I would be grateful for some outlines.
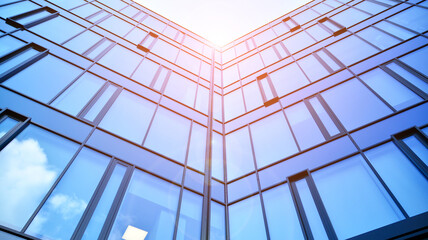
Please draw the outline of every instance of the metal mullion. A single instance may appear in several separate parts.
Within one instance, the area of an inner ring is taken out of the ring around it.
[[[117,86],[117,88],[110,98],[106,103],[101,109],[93,121],[94,125],[98,125],[98,124],[106,113],[107,113],[109,109],[123,90],[123,87],[121,87]],[[90,102],[91,105],[89,107],[91,108],[88,108],[86,113],[85,114],[91,109],[96,102],[95,100],[94,102]],[[105,91],[104,89],[104,91],[101,95],[100,94],[96,100],[98,100],[102,95]],[[110,83],[110,85],[114,85],[112,84]],[[104,88],[107,89],[107,88],[108,87]],[[81,116],[84,117],[84,115]]]
[[[80,219],[70,239],[81,239],[86,228],[103,194],[108,183],[115,168],[116,164],[114,158],[111,158],[109,163],[92,196],[86,207],[84,212],[80,218]]]
[[[387,19],[387,18],[382,20],[383,21],[384,21],[396,26],[404,29],[415,34],[415,36],[414,37],[418,35],[420,35],[422,34],[411,29],[404,26],[398,24]],[[399,12],[403,12],[403,11],[409,9],[407,8],[402,11],[401,11]],[[398,12],[396,12],[394,15],[400,13]]]
[[[355,32],[351,32],[353,36],[357,37],[358,38],[364,42],[378,50],[378,52],[382,52],[384,50],[375,45],[365,39],[361,37],[356,33]],[[372,55],[369,56],[365,58],[368,58]]]
[[[313,52],[312,54],[319,62],[329,73],[330,75],[334,73],[335,72],[322,58],[318,56],[317,52]],[[323,51],[322,49],[319,51]]]
[[[119,209],[127,191],[134,171],[135,171],[135,167],[133,166],[128,166],[124,176],[116,194],[107,216],[100,233],[98,239],[99,240],[107,239],[108,235],[110,232],[115,219],[118,213]]]
[[[63,45],[70,41],[74,39],[78,36],[82,34],[86,31],[88,31],[88,29],[86,28],[80,32],[69,38],[63,42],[58,45],[65,46]]]
[[[154,76],[150,82],[148,86],[149,87],[153,89],[154,86],[158,79],[160,75],[160,74],[165,67],[161,66],[163,65],[158,64],[158,67]],[[168,75],[170,73],[167,73],[167,77]],[[161,88],[160,90],[163,90],[162,89],[162,85]],[[161,92],[163,91],[161,91],[159,91]]]
[[[303,101],[310,113],[320,130],[323,135],[326,141],[333,137],[329,134],[329,133],[324,125],[324,124],[321,120],[316,112],[310,103],[308,99],[303,100]]]
[[[103,37],[98,41],[85,51],[80,55],[87,57],[86,56],[88,55],[97,48],[105,41],[108,41],[106,37]],[[83,33],[85,31],[92,31],[88,29],[87,29],[82,32]],[[81,34],[80,32],[79,36]]]
[[[0,139],[0,151],[2,150],[26,128],[30,123],[30,118],[28,118],[23,121],[21,121],[18,123],[3,136]],[[4,111],[5,110],[1,111],[4,112]],[[10,115],[5,115],[8,116]],[[17,120],[19,119],[14,119]]]
[[[396,39],[402,42],[406,40],[404,39],[402,39],[397,36],[394,35],[382,29],[377,27],[378,26],[372,25],[369,26],[372,27],[376,29],[381,32],[382,32],[387,35]]]
[[[251,128],[250,128],[249,124],[247,124],[250,140],[251,149],[253,157],[253,159],[255,170],[255,175],[257,180],[258,190],[258,195],[259,195],[262,212],[264,222],[265,226],[266,235],[268,240],[270,240],[270,236],[268,223],[267,219],[266,212],[264,204],[264,200],[262,195],[260,179],[258,172],[258,167],[255,154],[255,150],[252,138]]]
[[[51,186],[48,192],[47,192],[42,200],[29,218],[24,226],[20,231],[24,233],[27,230],[31,223],[37,215],[45,203],[51,195],[54,190],[70,167],[80,153],[84,147],[84,143],[81,143],[79,147],[62,171]]]
[[[18,64],[6,71],[0,74],[0,84],[2,83],[8,79],[22,71],[38,61],[48,55],[48,50],[44,50],[31,57]],[[0,61],[8,60],[9,59],[13,58],[17,54],[29,48],[31,48],[30,44],[27,45],[10,53],[3,56]]]
[[[113,42],[109,40],[105,40],[111,42],[109,46],[108,46],[101,52],[96,56],[93,58],[93,62],[97,62],[113,48],[118,45],[120,44]],[[108,38],[103,38],[106,39]]]
[[[296,211],[297,212],[300,225],[304,234],[305,239],[310,240],[314,240],[309,222],[306,216],[306,214],[299,194],[296,186],[295,182],[288,179],[289,187],[292,198]]]
[[[285,112],[285,108],[282,106],[281,101],[279,101],[281,108],[281,110],[280,110],[283,114],[285,118],[286,122],[291,134],[292,134],[293,139],[295,142],[296,146],[298,150],[298,152],[301,152],[301,149],[298,142],[297,143],[297,139],[293,130],[290,123],[289,122],[288,117],[287,117]]]
[[[275,44],[271,46],[273,49],[279,60],[283,59],[279,52],[276,48],[276,47],[274,46],[278,44]]]
[[[347,66],[344,64],[335,56],[327,49],[324,46],[323,48],[319,50],[324,51],[325,54],[333,60],[333,62],[334,62],[341,68],[339,69],[343,69],[346,68],[347,70]]]
[[[407,146],[402,140],[403,139],[397,139],[394,135],[392,138],[395,144],[407,157],[428,180],[428,168],[422,160],[412,151],[410,147]]]
[[[328,236],[330,240],[333,239],[338,239],[331,222],[329,217],[318,191],[310,173],[305,178],[310,191],[315,204],[324,227]]]
[[[110,82],[106,81],[105,82],[95,94],[91,98],[80,111],[76,116],[76,117],[81,118],[83,118],[89,111],[92,107],[104,93],[109,86],[111,85]]]
[[[333,111],[325,101],[321,94],[317,94],[315,97],[318,99],[321,105],[329,116],[338,129],[340,133],[343,133],[347,131],[340,121]]]
[[[396,109],[391,105],[382,97],[374,90],[367,84],[358,76],[355,76],[355,80],[356,79],[361,83],[371,92],[382,102],[389,108],[394,112],[395,112],[399,111]]]
[[[426,76],[422,73],[407,64],[403,62],[398,59],[395,62],[400,66],[406,70],[419,78],[425,82],[428,83],[428,76]],[[417,49],[414,51],[412,51],[412,53],[424,48],[428,46],[426,44],[424,47]]]

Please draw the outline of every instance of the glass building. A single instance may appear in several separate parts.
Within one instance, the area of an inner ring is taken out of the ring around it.
[[[186,29],[130,0],[1,0],[0,8],[0,239],[120,239],[173,240],[194,239],[229,240],[252,239],[369,239],[422,238],[428,234],[428,1],[412,0],[315,0],[220,48]]]

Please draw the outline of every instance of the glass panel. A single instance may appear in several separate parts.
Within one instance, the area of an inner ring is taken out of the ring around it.
[[[164,67],[162,67],[160,72],[154,83],[153,88],[154,89],[160,92],[161,91],[168,74],[170,71],[170,70]],[[171,74],[172,76],[172,73]]]
[[[416,6],[411,8],[397,14],[387,19],[393,22],[408,28],[417,32],[421,33],[427,30],[428,28],[428,18],[426,17],[428,14],[428,9],[417,7]]]
[[[8,59],[7,60],[0,63],[0,74],[6,73],[6,72],[15,67],[21,64],[30,59],[39,53],[39,52],[31,48],[30,48],[13,56],[12,58]]]
[[[186,190],[183,191],[181,206],[180,211],[179,221],[177,229],[177,235],[176,240],[182,240],[201,239],[201,234],[202,212],[202,204],[203,198],[199,195]]]
[[[191,55],[184,51],[180,51],[180,52],[177,58],[176,63],[185,69],[195,74],[195,75],[199,75],[200,63],[200,59],[197,58],[192,55]]]
[[[331,57],[327,55],[325,51],[322,50],[315,53],[330,67],[333,71],[335,71],[341,68]]]
[[[57,94],[68,85],[71,81],[75,79],[82,70],[68,63],[50,55],[48,55],[18,73],[4,82],[4,85],[45,103],[49,101]]]
[[[243,87],[243,90],[247,111],[250,111],[258,107],[263,105],[263,101],[259,87],[257,82],[255,81]]]
[[[426,146],[417,138],[414,135],[403,139],[403,141],[428,167],[428,150]]]
[[[109,158],[97,152],[87,149],[83,149],[73,162],[54,190],[36,216],[29,227],[26,232],[39,238],[58,239],[70,239],[94,192],[103,174],[109,163]]]
[[[91,49],[91,51],[90,52],[85,54],[88,58],[93,59],[97,58],[100,54],[113,44],[114,43],[107,39],[104,39],[100,44],[95,47],[95,49]]]
[[[324,98],[330,107],[345,127],[346,129],[350,130],[375,120],[380,118],[392,112],[392,111],[361,83],[357,79],[353,79],[326,91],[321,94]]]
[[[337,22],[343,26],[345,27],[349,27],[369,17],[370,17],[370,15],[354,8],[349,8],[331,17],[331,19]]]
[[[137,45],[142,41],[147,34],[147,32],[137,27],[135,27],[131,32],[127,34],[125,38],[130,41]]]
[[[82,109],[97,92],[102,87],[105,82],[104,80],[90,73],[86,73],[75,82],[62,94],[52,103],[52,107],[53,106],[62,110],[72,115],[77,115]]]
[[[30,28],[30,31],[35,33],[48,39],[60,44],[71,37],[72,37],[86,29],[65,18],[60,16],[58,16],[50,20],[37,25]],[[65,28],[68,31],[64,31]]]
[[[205,156],[206,148],[207,132],[207,128],[195,123],[192,124],[191,140],[190,138],[189,149],[189,150],[187,162],[187,165],[202,172],[206,171],[205,170]]]
[[[258,185],[256,175],[254,173],[250,175],[233,182],[228,184],[228,202],[233,202],[244,197],[254,193],[258,192]]]
[[[12,37],[8,35],[5,36],[0,38],[0,56],[2,56],[8,53],[25,45],[25,43]]]
[[[295,183],[297,188],[300,199],[301,200],[306,217],[310,226],[310,230],[313,236],[315,236],[317,240],[327,240],[328,238],[321,219],[314,201],[311,194],[309,187],[305,179],[301,179]]]
[[[0,152],[0,169],[2,169],[0,176],[0,213],[0,223],[5,226],[18,230],[20,230],[40,203],[56,179],[79,147],[77,144],[37,127],[30,125],[25,129]]]
[[[250,125],[252,138],[254,146],[254,149],[258,167],[261,168],[274,162],[297,152],[298,150],[286,120],[282,112],[278,112],[268,117],[254,123]]]
[[[88,224],[84,233],[82,239],[86,240],[90,240],[97,239],[101,231],[110,209],[118,190],[127,169],[124,165],[116,164],[112,174],[95,209]]]
[[[106,54],[97,62],[104,65],[126,76],[130,76],[136,68],[142,59],[142,56],[139,55],[119,45],[116,45]]]
[[[249,172],[254,171],[254,166],[250,139],[248,130],[245,126],[244,128],[238,130],[227,135],[225,141],[226,148],[227,170],[227,180],[230,181]]]
[[[315,43],[317,43],[305,32],[302,32],[298,33],[289,38],[285,39],[283,42],[284,44],[291,53],[294,53],[303,49]]]
[[[23,1],[21,2],[20,2],[4,6],[0,7],[0,17],[4,18],[4,19],[23,13],[33,10],[40,7],[40,6],[33,3],[29,1]]]
[[[79,54],[83,54],[86,51],[92,46],[100,40],[103,38],[99,35],[93,32],[88,30],[80,34],[76,37],[64,44],[64,46],[74,51]]]
[[[86,4],[84,5],[79,7],[72,10],[71,12],[77,15],[78,15],[83,18],[86,18],[95,13],[99,11],[101,9],[91,4]]]
[[[274,98],[274,95],[271,88],[267,78],[264,78],[260,80],[260,83],[261,85],[266,98],[267,101],[268,99],[268,101]]]
[[[336,125],[331,118],[325,109],[321,104],[317,97],[313,97],[315,98],[311,98],[309,101],[313,108],[316,113],[322,122],[324,126],[330,135],[330,136],[334,136],[340,132]]]
[[[418,50],[402,57],[399,59],[416,70],[428,77],[428,70],[425,64],[428,60],[428,47],[424,47],[424,48]]]
[[[160,66],[156,63],[146,58],[142,62],[132,76],[132,78],[143,84],[147,86],[151,86],[150,85],[159,67]]]
[[[34,13],[28,16],[26,16],[17,20],[17,22],[18,22],[23,25],[30,23],[37,20],[42,19],[52,14],[45,10],[44,10],[36,13]]]
[[[378,68],[373,70],[360,76],[360,78],[383,98],[393,107],[398,110],[405,108],[423,100],[421,98],[391,76],[386,73]]]
[[[101,122],[99,126],[112,132],[137,143],[141,144],[153,115],[156,105],[134,94],[127,91],[122,91]]]
[[[210,224],[210,239],[221,240],[226,240],[225,221],[225,207],[222,205],[213,201],[211,201],[211,205]]]
[[[182,103],[188,106],[193,107],[194,105],[196,93],[197,84],[194,82],[184,77],[173,72],[170,76],[167,85],[165,89],[165,94]]]
[[[108,239],[114,240],[121,239],[127,227],[132,226],[148,232],[146,240],[157,240],[172,239],[174,230],[180,188],[174,185],[141,171],[135,170],[134,174],[132,178],[117,215]]]
[[[305,73],[306,75],[312,82],[329,75],[329,73],[322,65],[313,55],[310,55],[306,57],[299,60],[298,63],[301,67]]]
[[[409,72],[405,69],[396,63],[394,62],[391,63],[386,65],[389,69],[393,71],[405,79],[413,85],[421,90],[426,93],[428,93],[428,83],[423,80],[420,78]]]
[[[318,190],[338,238],[341,239],[349,238],[357,235],[395,222],[404,219],[404,217],[380,183],[364,161],[360,154],[348,159],[314,172],[312,175]],[[352,222],[347,220],[352,219]]]
[[[274,188],[263,193],[263,197],[265,206],[266,216],[269,228],[270,237],[272,240],[289,239],[297,240],[300,239],[305,239],[295,207],[288,184],[285,184]]]
[[[123,36],[130,31],[133,27],[134,26],[125,21],[113,15],[111,16],[100,23],[97,25],[119,36]]]
[[[282,96],[308,84],[309,82],[303,73],[299,68],[297,64],[293,63],[286,66],[274,72],[270,73],[270,75],[272,82],[275,87],[278,96]]]
[[[302,150],[313,146],[324,141],[325,140],[322,134],[312,116],[306,106],[304,102],[299,103],[285,109],[286,115],[299,145]]]
[[[412,37],[417,34],[404,29],[403,28],[385,21],[382,21],[378,23],[374,25],[374,26],[400,38],[404,40],[406,40]]]
[[[274,63],[279,60],[279,59],[273,47],[270,47],[260,52],[262,58],[265,65],[266,66],[268,66]]]
[[[365,154],[382,179],[403,207],[409,216],[413,216],[428,211],[428,181],[421,173],[405,156],[393,143],[387,143],[366,152]]]
[[[197,92],[197,96],[195,104],[195,109],[207,115],[208,115],[209,96],[209,90],[201,85],[199,85],[198,88]]]
[[[244,77],[253,73],[254,72],[259,70],[264,67],[264,66],[260,57],[258,54],[257,54],[250,56],[251,57],[245,59],[240,62],[239,63],[239,68],[241,77]]]
[[[346,38],[327,47],[328,50],[343,63],[346,65],[349,65],[368,57],[377,52],[378,50],[362,40],[357,37],[353,35]]]
[[[369,42],[373,44],[383,50],[401,42],[401,41],[377,29],[372,27],[370,27],[358,32],[359,37],[360,36]]]
[[[244,113],[245,113],[245,111],[243,99],[241,89],[238,89],[224,96],[224,107],[225,121],[228,121]]]
[[[265,225],[263,219],[261,204],[259,194],[239,202],[229,206],[229,214],[230,236],[230,240],[253,239],[259,239],[257,240],[267,239],[265,229]]]
[[[318,41],[320,41],[332,35],[319,25],[317,24],[314,25],[306,30],[308,33]]]
[[[359,9],[370,13],[374,15],[388,8],[388,7],[383,6],[375,3],[373,2],[368,1],[364,1],[360,3],[355,5],[355,7]]]
[[[224,166],[223,159],[223,136],[215,132],[213,132],[212,141],[212,176],[222,181],[224,181],[224,177],[223,164]]]
[[[227,86],[232,83],[240,79],[239,78],[239,77],[237,65],[236,64],[229,67],[227,68],[222,71],[223,77],[223,87]]]
[[[170,111],[160,107],[157,111],[152,124],[146,140],[144,146],[148,148],[158,152],[166,156],[183,163],[185,158],[190,128],[190,120],[174,113]]]
[[[99,113],[111,97],[117,89],[117,87],[113,85],[109,85],[105,91],[102,94],[96,101],[92,106],[89,111],[85,114],[84,118],[90,121],[94,121],[96,117],[97,117]]]
[[[174,62],[179,50],[177,48],[170,44],[160,39],[157,39],[156,43],[154,45],[151,50],[153,53],[169,61]]]
[[[19,123],[20,122],[10,117],[6,116],[1,119],[0,122],[0,138],[1,138],[5,135]]]

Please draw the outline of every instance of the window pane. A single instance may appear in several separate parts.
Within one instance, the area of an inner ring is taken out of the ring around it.
[[[37,34],[55,42],[60,44],[79,33],[86,29],[65,18],[60,16],[58,16],[50,20],[42,23],[30,28],[29,30]],[[64,31],[65,28],[68,31]]]
[[[209,96],[209,90],[201,85],[199,85],[198,88],[197,92],[197,96],[195,104],[195,109],[207,115],[208,115]]]
[[[308,78],[312,81],[315,81],[319,79],[328,75],[329,75],[329,73],[322,65],[313,55],[310,55],[306,57],[299,60],[298,63],[301,67],[305,73]]]
[[[286,157],[298,151],[296,144],[282,112],[279,112],[252,124],[251,125],[251,132],[257,164],[259,168],[263,167]]]
[[[357,10],[353,8],[349,8],[344,11],[340,12],[341,13],[335,15],[330,18],[345,27],[349,27],[369,17],[370,17],[370,15],[361,11]]]
[[[414,135],[403,139],[403,141],[425,164],[426,165],[428,166],[428,150],[426,146],[417,138]]]
[[[28,48],[30,49],[25,49],[25,50],[19,53],[15,54],[14,55],[12,58],[7,59],[0,64],[0,74],[6,73],[6,72],[15,67],[27,61],[37,55],[39,52],[33,49],[34,48]]]
[[[336,115],[345,127],[346,129],[350,130],[380,118],[392,112],[388,107],[384,104],[371,92],[361,83],[357,79],[353,79],[326,91],[321,94]]]
[[[203,172],[205,171],[205,158],[207,134],[207,128],[195,123],[192,124],[191,140],[190,138],[189,149],[189,150],[187,162],[187,165],[200,171]]]
[[[285,109],[286,114],[297,141],[299,145],[302,150],[313,146],[324,141],[325,140],[322,134],[313,118],[309,111],[305,105],[303,101],[299,103]]]
[[[212,176],[222,181],[224,181],[224,175],[223,164],[224,166],[223,159],[223,136],[215,132],[213,132],[212,141]]]
[[[103,37],[91,31],[87,30],[71,40],[64,44],[64,46],[74,51],[79,54],[83,54],[86,51],[92,46],[100,40]]]
[[[190,127],[190,121],[186,118],[180,116],[170,111],[160,107],[157,111],[152,124],[146,140],[144,146],[182,163],[184,163],[185,156],[187,148],[187,144],[189,135]]]
[[[259,194],[229,206],[229,213],[230,235],[230,240],[253,239],[259,239],[257,240],[267,239],[265,229],[265,225],[263,219],[261,204]]]
[[[133,27],[134,26],[125,21],[113,15],[108,18],[97,25],[119,36],[123,36],[130,31]]]
[[[296,34],[291,37],[284,40],[283,42],[284,44],[291,53],[294,53],[315,43],[315,39],[314,41],[306,32],[301,32],[297,34]]]
[[[289,239],[305,239],[302,230],[298,216],[295,207],[288,184],[285,184],[272,189],[267,191],[263,193],[263,197],[265,206],[266,216],[269,228],[270,237],[272,240]]]
[[[169,78],[167,85],[165,89],[165,94],[170,97],[178,101],[179,102],[191,107],[195,106],[194,105],[196,93],[197,84],[194,82],[182,76],[175,73],[172,73]]]
[[[174,63],[179,50],[175,47],[172,45],[160,39],[158,39],[151,50],[153,53]]]
[[[360,78],[383,98],[393,107],[398,110],[405,108],[423,100],[417,95],[402,84],[386,73],[380,69],[377,68],[369,72],[360,76]]]
[[[328,50],[343,63],[346,65],[349,65],[368,57],[379,51],[362,40],[353,35],[346,38],[327,47]]]
[[[114,240],[121,239],[126,229],[129,225],[148,232],[146,240],[157,240],[172,239],[173,235],[180,188],[174,185],[139,170],[135,170],[134,174],[132,178],[117,215],[108,239]]]
[[[328,37],[332,35],[328,32],[318,24],[316,24],[311,27],[307,29],[307,32],[318,41],[323,40],[323,39]]]
[[[242,88],[243,90],[247,111],[251,111],[252,110],[263,105],[263,101],[261,93],[257,81],[255,81],[247,85]]]
[[[242,78],[253,73],[254,72],[259,70],[264,67],[264,66],[260,57],[258,54],[257,54],[250,56],[251,57],[245,59],[240,62],[239,61],[239,66],[240,74]]]
[[[21,2],[20,2],[4,6],[0,7],[0,17],[4,18],[4,19],[23,13],[33,10],[40,7],[40,6],[33,3],[29,1],[23,1]]]
[[[201,239],[201,234],[202,212],[202,200],[203,200],[202,196],[186,190],[184,190],[183,193],[180,212],[179,221],[177,229],[177,235],[176,240],[182,240]]]
[[[428,69],[425,64],[428,60],[428,47],[424,47],[424,48],[418,50],[402,57],[399,59],[402,61],[413,68],[426,76],[428,76]]]
[[[241,89],[238,89],[226,95],[224,95],[224,107],[225,121],[228,121],[244,113],[245,113],[245,111],[243,99]]]
[[[130,76],[136,68],[142,59],[142,56],[139,55],[119,45],[116,45],[106,54],[99,60],[99,63],[104,65],[126,76]]]
[[[297,64],[293,63],[286,66],[274,72],[270,73],[270,77],[278,95],[278,96],[282,96],[308,84],[309,82],[303,73],[299,68]]]
[[[227,68],[222,71],[223,77],[223,87],[227,86],[232,83],[240,79],[239,78],[239,77],[237,65],[236,64],[229,67]]]
[[[112,174],[110,178],[96,207],[83,235],[82,239],[86,240],[90,240],[97,239],[101,231],[110,209],[117,192],[127,169],[124,165],[116,164]]]
[[[0,153],[0,169],[2,169],[0,176],[0,213],[0,223],[5,226],[18,230],[22,228],[64,168],[78,148],[77,144],[34,126],[30,125],[5,147]]]
[[[127,91],[122,91],[101,122],[99,126],[118,135],[140,144],[142,143],[142,141],[154,112],[156,105],[134,94]]]
[[[211,200],[210,226],[210,239],[221,240],[226,240],[225,221],[225,207],[222,205]]]
[[[421,173],[405,156],[393,143],[387,143],[366,152],[365,154],[382,179],[403,207],[409,216],[413,216],[428,211],[428,181]]]
[[[403,28],[385,21],[382,21],[374,25],[375,26],[379,28],[404,40],[406,40],[412,37],[417,34],[404,29]]]
[[[108,85],[107,89],[105,90],[104,91],[102,94],[96,101],[92,106],[89,111],[85,114],[84,118],[90,121],[94,121],[95,119],[98,115],[107,102],[108,102],[117,89],[117,87],[113,85]]]
[[[200,59],[197,58],[192,55],[191,55],[184,51],[180,51],[180,52],[177,58],[176,63],[181,66],[185,69],[195,74],[195,75],[199,75],[200,63]]]
[[[25,45],[25,43],[12,37],[8,35],[5,36],[0,38],[0,56],[2,56],[8,53]]]
[[[427,30],[428,28],[428,18],[426,17],[428,13],[428,9],[417,7],[416,6],[411,8],[397,14],[387,19],[393,22],[408,28],[417,32],[421,33]]]
[[[252,153],[251,146],[248,129],[245,127],[227,135],[225,141],[226,148],[227,170],[227,180],[229,181],[252,171],[254,171],[254,166]]]
[[[359,37],[360,36],[369,42],[373,44],[383,50],[401,42],[401,41],[377,29],[372,27],[370,27],[358,32]]]
[[[319,193],[323,202],[336,233],[339,239],[345,239],[383,226],[404,219],[401,213],[375,176],[366,164],[361,156],[358,155],[317,171],[312,174]],[[352,222],[346,221],[352,218]]]
[[[81,71],[81,69],[76,67],[50,55],[48,55],[18,73],[4,82],[3,84],[9,87],[38,100],[46,103],[49,101],[73,80],[74,80]]]
[[[60,239],[70,239],[92,196],[109,162],[109,158],[97,152],[87,149],[83,149],[73,162],[54,190],[36,216],[29,227],[26,232],[39,238]]]
[[[408,71],[396,63],[394,62],[391,63],[386,65],[389,69],[393,71],[405,79],[413,85],[421,90],[426,93],[428,93],[428,83]]]
[[[336,125],[333,121],[330,116],[322,105],[317,97],[313,97],[315,98],[311,98],[309,101],[314,110],[322,122],[324,126],[328,132],[330,136],[334,136],[340,132]]]
[[[5,135],[20,122],[10,117],[4,116],[0,121],[0,138],[1,138]]]
[[[60,96],[52,103],[52,107],[53,106],[62,110],[72,115],[77,115],[82,109],[102,86],[105,82],[103,79],[99,78],[92,74],[86,73],[81,77],[74,83]]]

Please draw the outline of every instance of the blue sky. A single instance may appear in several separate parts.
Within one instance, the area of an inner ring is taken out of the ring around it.
[[[247,33],[310,1],[307,0],[135,0],[135,1],[186,28],[207,39],[218,46],[222,46]]]

